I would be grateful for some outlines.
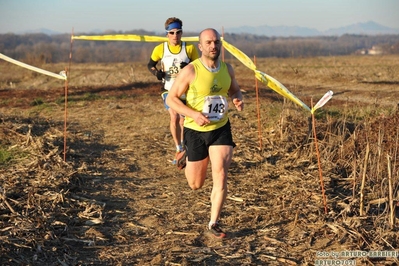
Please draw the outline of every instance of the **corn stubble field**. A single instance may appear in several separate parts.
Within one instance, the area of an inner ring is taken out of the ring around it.
[[[230,236],[227,240],[217,241],[207,238],[203,233],[209,218],[211,179],[207,179],[204,189],[191,191],[182,172],[171,165],[174,149],[169,130],[168,116],[160,100],[160,84],[148,72],[145,62],[110,64],[71,64],[68,86],[68,103],[65,111],[65,82],[25,70],[5,62],[0,62],[0,265],[315,265],[328,259],[338,259],[342,263],[362,265],[398,265],[397,253],[371,253],[375,251],[396,251],[398,246],[399,207],[398,142],[399,56],[346,56],[332,57],[275,59],[257,59],[258,69],[276,78],[308,106],[316,102],[330,89],[334,92],[333,99],[315,113],[315,139],[309,113],[258,82],[258,102],[254,74],[237,60],[230,60],[244,94],[246,106],[244,112],[230,111],[234,139],[237,145],[229,173],[228,196],[222,215],[221,223]],[[69,66],[58,64],[37,66],[56,73]],[[68,128],[64,134],[64,121]]]

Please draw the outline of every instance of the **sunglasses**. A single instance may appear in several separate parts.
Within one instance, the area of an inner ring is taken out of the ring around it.
[[[176,35],[183,33],[182,32],[182,30],[178,30],[176,31],[168,31],[168,34],[173,35],[177,34]]]

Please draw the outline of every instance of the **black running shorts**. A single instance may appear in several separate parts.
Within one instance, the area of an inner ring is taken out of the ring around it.
[[[233,141],[232,137],[231,128],[229,120],[224,126],[215,130],[207,132],[203,132],[194,130],[188,128],[184,128],[184,143],[188,159],[188,161],[199,161],[204,159],[209,156],[208,150],[209,146],[214,145],[226,145],[235,147],[236,145]]]

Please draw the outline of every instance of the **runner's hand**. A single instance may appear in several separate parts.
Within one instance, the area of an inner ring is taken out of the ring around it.
[[[238,111],[242,111],[244,107],[244,103],[241,99],[237,98],[234,98],[233,101],[233,103]]]
[[[158,80],[162,80],[165,76],[165,72],[161,71],[163,70],[159,70],[156,72],[156,76]]]
[[[210,123],[210,121],[207,116],[205,116],[200,112],[199,111],[195,117],[193,117],[193,118],[196,123],[200,126],[204,126]]]
[[[182,69],[189,64],[185,62],[181,62],[180,65],[180,69]]]

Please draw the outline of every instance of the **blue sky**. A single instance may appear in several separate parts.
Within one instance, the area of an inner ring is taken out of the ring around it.
[[[322,31],[329,29],[362,22],[373,21],[387,27],[399,29],[399,0],[243,0],[204,0],[198,1],[148,0],[10,0],[0,0],[0,34],[11,32],[18,33],[29,30],[44,28],[63,33],[71,33],[72,29],[77,33],[82,32],[89,33],[94,30],[105,30],[126,31],[138,29],[161,32],[165,21],[169,17],[178,17],[183,20],[183,28],[187,31],[198,31],[208,27],[212,27],[218,29],[242,26],[259,26],[263,25],[274,26],[298,26],[312,28]]]

